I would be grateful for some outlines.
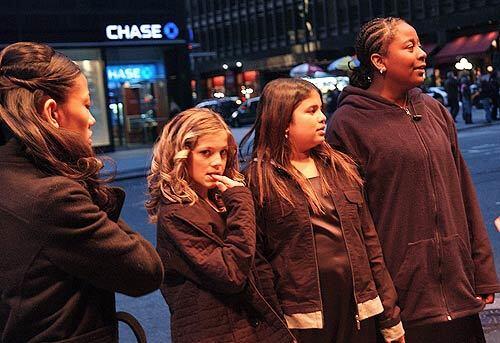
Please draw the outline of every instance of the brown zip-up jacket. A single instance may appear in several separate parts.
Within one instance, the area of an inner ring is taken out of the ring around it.
[[[265,200],[264,207],[257,206],[257,223],[260,233],[259,248],[273,267],[276,278],[277,294],[289,328],[298,329],[323,328],[322,307],[317,260],[313,232],[308,203],[302,191],[285,170],[273,163],[277,172],[288,185],[291,198],[295,200],[294,206],[277,195]],[[388,339],[398,339],[404,332],[400,320],[395,289],[385,266],[379,241],[360,188],[352,185],[336,185],[332,180],[331,185],[333,192],[332,200],[338,213],[352,272],[353,286],[357,309],[357,315],[352,321],[360,321],[376,315],[383,335]],[[254,199],[258,199],[258,190],[253,186]]]
[[[449,113],[441,104],[418,89],[413,89],[409,95],[409,115],[400,107],[381,97],[359,88],[349,86],[344,89],[339,99],[339,106],[327,131],[327,139],[335,147],[351,155],[359,164],[365,173],[368,202],[379,236],[388,268],[398,292],[399,302],[405,327],[445,321],[477,313],[485,306],[475,295],[494,293],[500,291],[487,232],[483,222],[472,180],[458,146],[456,128]]]
[[[164,264],[166,276],[160,289],[171,311],[171,334],[173,343],[218,342],[252,343],[257,342],[281,343],[296,342],[284,323],[275,295],[272,270],[267,262],[255,254],[256,239],[255,218],[252,196],[246,187],[234,187],[222,193],[222,199],[227,210],[226,226],[222,227],[217,221],[212,220],[213,214],[198,201],[194,205],[165,202],[160,206],[157,231],[157,248]],[[224,232],[222,238],[219,232]]]

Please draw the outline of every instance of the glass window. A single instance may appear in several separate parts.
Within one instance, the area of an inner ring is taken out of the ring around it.
[[[108,108],[110,113],[115,146],[133,146],[152,143],[157,139],[158,129],[162,123],[168,119],[169,111],[175,110],[172,105],[169,110],[166,86],[166,74],[163,57],[163,52],[161,48],[123,48],[110,48],[106,50],[107,60],[106,73],[108,81]]]
[[[109,146],[111,143],[109,132],[108,121],[105,98],[105,88],[103,76],[103,61],[101,57],[100,50],[96,49],[69,49],[65,50],[60,50],[60,52],[66,55],[77,63],[85,76],[86,76],[92,103],[91,106],[91,112],[97,123],[92,127],[93,134],[92,138],[93,146]]]

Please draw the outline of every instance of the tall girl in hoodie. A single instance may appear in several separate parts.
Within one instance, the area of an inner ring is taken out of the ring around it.
[[[254,132],[252,159],[247,170],[249,185],[253,192],[257,216],[259,249],[270,262],[275,274],[277,295],[288,326],[300,342],[376,342],[376,324],[380,327],[386,341],[404,341],[404,331],[400,322],[394,287],[385,266],[375,229],[363,199],[362,181],[351,158],[334,150],[325,141],[325,116],[322,111],[321,93],[313,84],[300,79],[277,79],[266,85],[260,98],[255,126],[242,142],[243,147]]]
[[[171,315],[171,334],[173,343],[216,342],[252,343],[257,342],[293,342],[294,338],[284,324],[277,309],[271,278],[256,278],[256,267],[265,271],[265,261],[255,258],[255,217],[251,192],[243,185],[243,177],[238,171],[236,144],[227,126],[219,115],[207,109],[191,109],[180,113],[166,125],[160,139],[155,145],[151,171],[148,181],[150,198],[146,204],[150,217],[157,225],[157,248],[165,268],[165,279],[160,289],[169,307]]]
[[[350,86],[344,89],[339,99],[339,107],[327,132],[327,140],[335,147],[351,155],[365,173],[368,203],[381,243],[388,268],[397,290],[408,342],[484,342],[484,336],[477,312],[493,300],[494,293],[500,290],[494,266],[492,251],[480,211],[472,181],[457,143],[457,132],[451,116],[441,104],[416,88],[423,83],[425,77],[426,57],[414,28],[400,18],[376,18],[364,25],[359,32],[356,42],[357,57],[361,63],[360,68],[354,71]]]

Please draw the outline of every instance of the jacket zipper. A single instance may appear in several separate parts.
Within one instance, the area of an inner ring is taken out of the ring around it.
[[[353,271],[352,264],[351,255],[347,246],[347,244],[344,233],[344,231],[342,228],[342,233],[344,242],[344,246],[345,246],[349,261],[349,263],[351,274],[353,289],[353,297],[354,295],[356,313],[355,316],[356,325],[358,332],[361,328],[360,319],[358,306],[358,302],[355,289],[354,273]]]
[[[432,162],[430,158],[430,154],[418,127],[412,119],[412,115],[410,112],[409,108],[404,108],[405,112],[409,116],[416,131],[426,154],[427,159],[429,164],[429,172],[433,190],[432,194],[434,209],[435,231],[436,247],[438,258],[438,273],[440,289],[442,297],[446,310],[446,317],[448,321],[452,320],[450,313],[449,308],[446,297],[444,293],[442,278],[442,256],[441,241],[439,233],[438,217],[438,213],[436,197],[435,190],[436,189],[435,184],[434,175],[432,171]],[[410,100],[410,104],[414,111],[413,105]]]
[[[258,289],[258,288],[251,278],[248,278],[248,282],[252,285],[252,287],[257,294],[259,295],[261,299],[268,307],[278,319],[288,332],[292,338],[294,343],[298,341],[288,327],[286,323],[281,317],[267,301],[263,295],[262,295]]]
[[[351,255],[349,251],[345,237],[344,231],[342,223],[342,219],[340,218],[340,214],[338,210],[339,215],[341,232],[343,237],[344,245],[347,253],[351,275],[352,284],[353,288],[353,295],[355,302],[355,307],[356,311],[355,318],[356,325],[358,332],[361,328],[360,319],[358,306],[358,302],[356,294],[355,287],[354,274],[352,264]],[[332,198],[333,203],[334,203],[337,209],[334,199]],[[330,197],[332,197],[331,194]]]
[[[310,222],[310,230],[312,237],[314,258],[315,260],[316,275],[316,279],[318,290],[320,303],[322,318],[322,326],[324,323],[324,317],[323,319],[324,313],[321,291],[321,286],[319,276],[319,269],[318,262],[317,251],[314,233],[311,217],[309,211],[307,211],[308,219],[309,224]]]

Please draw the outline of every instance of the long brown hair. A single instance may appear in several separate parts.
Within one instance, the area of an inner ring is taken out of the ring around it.
[[[258,190],[258,201],[261,206],[272,194],[276,194],[293,205],[295,199],[292,199],[285,183],[277,170],[281,168],[288,173],[304,192],[310,206],[314,212],[318,213],[323,211],[320,201],[309,182],[291,163],[291,145],[285,134],[292,120],[292,114],[302,101],[308,98],[315,92],[321,96],[319,89],[309,82],[301,79],[287,79],[283,78],[274,80],[266,85],[260,98],[257,110],[257,119],[251,130],[243,139],[240,145],[242,149],[249,141],[254,133],[252,159],[247,168],[247,182],[253,188]],[[346,155],[331,148],[328,143],[324,142],[311,150],[311,155],[317,166],[324,194],[332,192],[327,180],[351,183],[361,185],[362,181],[351,158]]]
[[[97,158],[89,144],[83,141],[77,134],[62,128],[57,128],[48,122],[40,112],[44,102],[47,98],[51,98],[61,105],[65,102],[70,91],[81,72],[78,66],[68,58],[45,44],[28,42],[19,42],[5,47],[0,54],[0,122],[15,138],[22,146],[27,157],[41,170],[49,175],[61,175],[77,181],[86,187],[97,202],[106,207],[108,200],[109,190],[98,177],[98,173],[103,166],[102,162]]]
[[[151,222],[156,222],[158,209],[162,199],[172,202],[193,204],[198,200],[198,196],[191,186],[191,180],[188,170],[188,158],[191,151],[195,148],[199,138],[203,136],[217,133],[222,131],[227,134],[228,148],[227,161],[223,175],[240,182],[244,180],[243,176],[238,170],[237,145],[228,126],[218,114],[208,109],[200,108],[191,108],[180,113],[165,126],[159,139],[154,147],[151,168],[151,173],[148,177],[148,184],[149,198],[145,204]]]

